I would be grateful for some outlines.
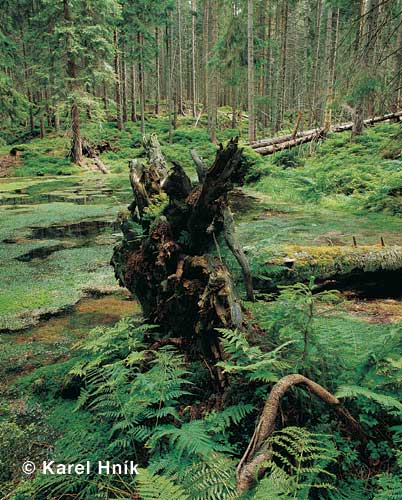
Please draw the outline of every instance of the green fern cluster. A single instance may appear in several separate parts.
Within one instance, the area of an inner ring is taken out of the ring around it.
[[[286,500],[291,499],[306,500],[312,497],[310,495],[313,490],[327,492],[335,488],[334,483],[335,476],[327,470],[328,466],[336,460],[338,452],[326,436],[311,433],[306,429],[298,427],[287,427],[273,434],[269,440],[272,451],[271,459],[263,466],[267,468],[266,478],[262,479],[251,496],[249,496],[250,500]]]
[[[219,329],[224,349],[228,356],[228,360],[217,364],[223,368],[224,372],[232,375],[241,374],[251,381],[259,381],[267,383],[272,382],[276,382],[280,373],[289,368],[290,365],[284,360],[282,354],[286,353],[286,348],[295,342],[289,341],[268,352],[264,352],[258,345],[254,346],[250,345],[244,333],[236,330]]]

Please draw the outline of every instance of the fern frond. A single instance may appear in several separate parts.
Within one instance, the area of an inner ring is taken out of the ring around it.
[[[341,398],[354,398],[358,396],[362,396],[375,402],[389,410],[396,410],[398,415],[402,413],[402,403],[395,398],[384,394],[380,394],[363,387],[352,385],[343,385],[338,388],[336,393],[336,397]]]

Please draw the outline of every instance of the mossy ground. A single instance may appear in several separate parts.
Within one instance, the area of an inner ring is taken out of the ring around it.
[[[117,151],[103,153],[102,159],[112,172],[108,175],[80,169],[66,161],[69,139],[66,135],[52,135],[23,144],[20,164],[14,170],[14,177],[0,179],[0,328],[15,330],[32,325],[43,314],[52,314],[68,308],[67,314],[43,322],[22,332],[1,334],[0,376],[14,383],[2,388],[8,403],[0,412],[0,421],[12,414],[34,416],[34,439],[54,442],[60,432],[77,426],[90,432],[92,423],[89,413],[74,412],[74,402],[62,398],[59,392],[74,361],[70,360],[71,344],[96,324],[113,322],[123,315],[138,312],[133,303],[111,297],[81,300],[88,290],[110,290],[117,286],[109,262],[115,237],[111,228],[83,236],[68,234],[64,237],[31,239],[33,228],[69,225],[91,220],[112,221],[131,198],[127,174],[127,159],[143,155],[139,124],[128,124],[123,132],[118,132],[112,122],[100,125],[86,125],[83,129],[84,136],[93,141],[108,139]],[[349,273],[355,258],[364,258],[368,252],[381,254],[380,237],[385,242],[385,250],[402,247],[399,192],[391,196],[383,185],[397,186],[402,167],[400,159],[392,159],[401,142],[399,125],[387,124],[367,130],[362,138],[351,143],[348,134],[335,134],[319,146],[304,146],[296,152],[298,167],[286,168],[280,155],[262,158],[246,147],[245,154],[249,169],[248,180],[259,179],[243,188],[247,198],[237,200],[236,216],[238,237],[249,258],[254,277],[277,280],[283,269],[283,258],[300,258],[300,270],[292,280],[326,277],[343,265]],[[325,349],[343,361],[343,382],[353,383],[371,355],[380,355],[386,340],[400,330],[402,314],[400,300],[358,300],[346,293],[342,309],[318,318],[315,323],[316,343],[325,342]],[[188,150],[193,147],[210,163],[217,147],[210,144],[203,123],[196,129],[191,118],[182,119],[171,145],[169,141],[169,125],[167,119],[148,117],[146,131],[158,133],[165,155],[180,162],[193,179],[195,173]],[[264,325],[269,322],[272,304],[262,300],[253,305],[248,304],[255,319]],[[53,248],[63,246],[43,258],[21,261],[16,259],[38,248]],[[222,255],[229,260],[241,284],[239,269],[220,241]],[[226,128],[219,133],[222,140],[245,132]],[[0,148],[0,155],[8,153],[10,146]],[[352,247],[354,237],[358,247]]]

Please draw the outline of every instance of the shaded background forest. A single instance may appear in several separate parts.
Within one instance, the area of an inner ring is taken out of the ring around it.
[[[401,99],[402,35],[401,0],[302,0],[255,0],[241,1],[181,0],[135,1],[104,0],[82,1],[68,0],[53,2],[25,0],[11,1],[3,0],[2,5],[1,30],[0,89],[3,136],[25,127],[27,136],[43,135],[49,130],[72,126],[77,135],[80,121],[86,119],[77,112],[86,109],[87,118],[113,117],[120,130],[128,120],[141,122],[142,132],[146,129],[144,112],[167,113],[171,118],[171,128],[175,128],[177,114],[191,114],[197,120],[203,111],[207,113],[210,137],[215,143],[217,126],[229,115],[231,128],[235,128],[241,113],[249,117],[249,140],[259,136],[269,136],[287,126],[303,129],[326,124],[380,114],[398,109]],[[80,145],[73,153],[74,160],[80,162]]]

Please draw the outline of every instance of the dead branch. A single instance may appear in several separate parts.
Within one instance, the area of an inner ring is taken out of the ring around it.
[[[287,390],[296,385],[303,384],[308,390],[337,411],[346,421],[353,431],[362,436],[364,435],[360,425],[341,404],[340,400],[334,396],[323,387],[304,376],[299,374],[291,374],[284,377],[277,382],[272,389],[263,410],[251,440],[246,451],[240,461],[236,470],[238,490],[242,492],[246,491],[252,487],[256,480],[259,473],[264,464],[270,459],[271,451],[267,439],[271,436],[275,429],[275,425],[280,403]]]
[[[195,164],[197,173],[198,179],[201,185],[203,183],[208,169],[203,160],[199,155],[195,149],[191,149],[190,153]]]
[[[248,300],[255,302],[251,272],[249,264],[243,250],[236,237],[233,215],[229,206],[223,209],[224,229],[224,235],[226,243],[241,267],[243,275]]]

